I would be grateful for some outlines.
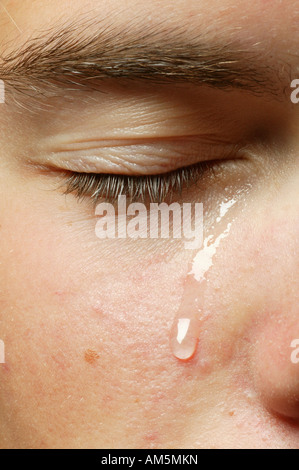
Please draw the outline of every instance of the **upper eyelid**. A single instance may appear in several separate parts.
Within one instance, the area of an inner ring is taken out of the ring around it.
[[[43,165],[48,165],[59,170],[63,170],[81,173],[103,173],[126,174],[153,174],[166,173],[182,167],[188,166],[208,160],[217,160],[230,158],[240,150],[241,145],[235,143],[216,141],[212,144],[212,139],[207,139],[207,143],[203,143],[197,138],[193,140],[191,139],[179,139],[175,142],[171,141],[152,142],[147,144],[122,145],[106,146],[95,149],[81,149],[81,143],[78,150],[69,150],[65,151],[60,149],[44,155],[40,154],[30,159],[32,164],[38,163]]]

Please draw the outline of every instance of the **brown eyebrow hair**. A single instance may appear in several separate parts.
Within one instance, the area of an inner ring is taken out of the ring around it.
[[[56,89],[70,90],[74,89],[89,90],[95,89],[95,82],[99,84],[101,80],[113,79],[124,80],[144,80],[155,84],[168,83],[188,83],[198,85],[206,85],[222,89],[242,89],[257,94],[268,93],[277,96],[281,95],[291,81],[291,66],[284,62],[273,64],[273,51],[263,52],[259,42],[243,49],[239,44],[226,42],[220,38],[212,43],[205,40],[201,34],[196,34],[190,39],[183,30],[172,30],[162,25],[147,26],[143,29],[134,23],[121,27],[96,21],[96,33],[89,32],[95,29],[95,20],[84,20],[53,27],[38,37],[33,37],[22,47],[1,57],[0,66],[0,78],[5,82],[6,88],[33,95],[46,89],[53,93]]]

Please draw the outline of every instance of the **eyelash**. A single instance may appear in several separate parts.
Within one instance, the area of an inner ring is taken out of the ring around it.
[[[171,199],[174,194],[181,194],[184,189],[189,187],[197,182],[207,170],[212,172],[219,163],[215,161],[205,161],[167,173],[154,175],[127,175],[105,174],[69,172],[63,175],[64,194],[68,194],[72,193],[80,200],[89,197],[96,203],[101,198],[113,203],[117,201],[118,196],[124,195],[131,201],[146,201],[159,203],[169,198]]]

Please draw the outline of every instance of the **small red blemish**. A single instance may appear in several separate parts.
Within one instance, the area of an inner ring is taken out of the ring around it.
[[[89,349],[85,351],[84,356],[85,361],[90,364],[94,364],[100,356],[99,355],[96,351]]]
[[[1,364],[2,370],[6,371],[4,372],[9,372],[10,370],[10,368],[8,364],[7,363],[3,363]]]
[[[150,443],[157,442],[159,438],[159,436],[157,432],[149,432],[144,435],[144,441]]]
[[[72,292],[70,292],[63,290],[58,290],[54,292],[54,295],[58,297],[60,299],[64,300],[68,298],[71,293]]]
[[[65,293],[63,291],[59,290],[54,292],[56,294],[54,295],[61,296]]]

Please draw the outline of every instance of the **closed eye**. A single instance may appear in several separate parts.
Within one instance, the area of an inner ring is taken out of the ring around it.
[[[220,165],[220,161],[204,161],[191,166],[184,167],[167,173],[152,175],[130,175],[66,172],[64,173],[63,178],[64,194],[72,193],[80,199],[86,197],[90,197],[95,203],[101,198],[114,203],[120,195],[124,195],[131,201],[138,201],[161,202],[167,199],[172,199],[174,195],[178,195],[185,189],[196,183],[206,172],[212,172],[216,165]]]

